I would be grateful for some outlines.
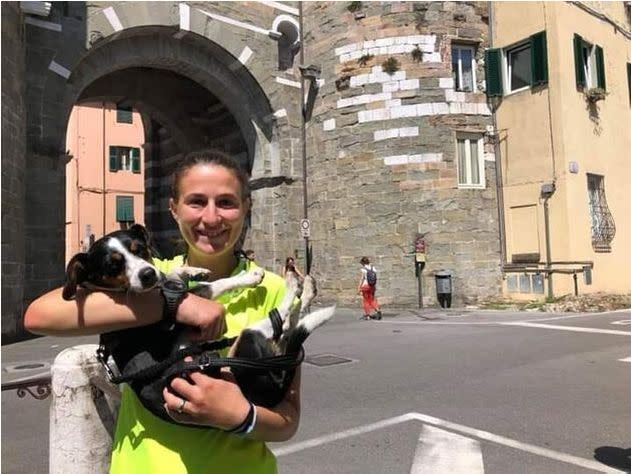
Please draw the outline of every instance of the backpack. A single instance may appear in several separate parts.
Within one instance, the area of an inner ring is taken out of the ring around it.
[[[366,278],[368,285],[372,286],[376,286],[377,280],[377,274],[373,267],[371,265],[371,267],[367,269]]]

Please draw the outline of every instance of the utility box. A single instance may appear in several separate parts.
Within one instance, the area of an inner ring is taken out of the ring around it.
[[[442,308],[450,308],[451,304],[452,292],[452,273],[448,271],[443,270],[435,272],[435,278],[437,297],[439,303]]]

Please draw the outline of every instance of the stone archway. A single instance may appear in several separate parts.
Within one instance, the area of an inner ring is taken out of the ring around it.
[[[174,37],[177,30],[169,27],[139,27],[126,30],[120,34],[103,40],[80,60],[69,79],[69,86],[63,105],[69,109],[76,103],[102,101],[121,103],[135,108],[153,123],[145,139],[146,197],[145,221],[151,229],[158,248],[164,256],[171,254],[179,234],[167,210],[171,178],[178,157],[189,151],[206,148],[220,148],[238,158],[243,167],[252,173],[257,158],[270,153],[273,146],[273,116],[269,101],[254,78],[242,67],[234,67],[234,59],[220,47],[207,39],[191,33],[182,38]]]

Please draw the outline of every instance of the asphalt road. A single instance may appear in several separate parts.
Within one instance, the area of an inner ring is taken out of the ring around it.
[[[334,319],[309,338],[305,347],[312,363],[342,362],[332,365],[303,364],[302,424],[298,433],[290,442],[270,445],[277,454],[281,473],[410,473],[433,472],[502,473],[511,472],[540,473],[631,472],[631,311],[592,315],[458,311],[386,311],[382,321],[358,321],[359,312],[341,309]],[[47,473],[48,415],[49,402],[17,398],[14,392],[2,392],[2,473]],[[1,348],[3,381],[16,376],[15,365],[50,362],[55,353],[67,346],[95,340],[46,338]],[[38,368],[20,372],[27,376]]]

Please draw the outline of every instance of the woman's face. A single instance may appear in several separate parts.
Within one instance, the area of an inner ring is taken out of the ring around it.
[[[179,184],[179,196],[177,202],[171,199],[170,208],[173,216],[178,224],[181,233],[189,247],[189,251],[195,251],[208,255],[223,254],[227,252],[232,254],[235,245],[240,236],[249,207],[249,200],[242,199],[242,189],[239,181],[232,171],[222,166],[211,164],[198,164],[191,168],[181,176]]]

